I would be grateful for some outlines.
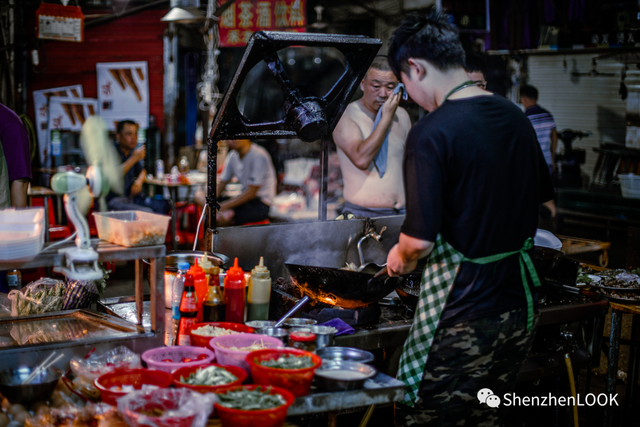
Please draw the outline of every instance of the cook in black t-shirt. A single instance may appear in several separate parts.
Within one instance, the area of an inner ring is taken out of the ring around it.
[[[533,129],[525,115],[511,102],[496,95],[484,95],[461,99],[450,99],[415,124],[407,139],[404,164],[404,176],[407,206],[407,213],[401,232],[416,239],[435,242],[438,233],[457,250],[469,258],[477,258],[521,249],[526,238],[535,236],[538,220],[538,204],[553,199],[553,189],[548,171]],[[447,326],[525,307],[526,303],[517,255],[486,265],[463,262],[448,297],[439,325]]]

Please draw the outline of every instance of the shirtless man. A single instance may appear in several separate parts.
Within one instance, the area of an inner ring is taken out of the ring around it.
[[[360,85],[363,92],[363,97],[349,104],[344,114],[333,132],[333,138],[336,145],[344,183],[345,210],[359,216],[374,217],[405,214],[405,199],[402,169],[405,141],[411,126],[409,115],[399,104],[403,91],[393,94],[398,81],[388,64],[386,57],[377,56]],[[374,161],[388,133],[388,152],[385,171],[382,177]],[[374,130],[374,122],[379,109],[383,109],[380,121]]]

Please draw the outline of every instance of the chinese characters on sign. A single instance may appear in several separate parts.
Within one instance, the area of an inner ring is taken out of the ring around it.
[[[237,0],[222,14],[219,25],[220,37],[220,47],[236,47],[246,45],[254,31],[288,31],[303,32],[306,24],[306,0]],[[226,4],[226,0],[221,2]]]

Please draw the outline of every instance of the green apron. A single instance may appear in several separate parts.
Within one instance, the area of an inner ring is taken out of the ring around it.
[[[533,247],[533,238],[528,238],[520,250],[474,259],[469,259],[455,249],[438,235],[423,274],[419,299],[414,318],[408,337],[404,345],[399,365],[398,379],[406,385],[406,389],[403,404],[413,407],[415,402],[435,333],[448,296],[462,262],[470,262],[478,264],[489,264],[517,254],[519,256],[521,279],[524,289],[527,302],[528,317],[527,322],[527,330],[532,330],[534,319],[533,302],[527,279],[527,270],[535,288],[541,285],[532,261],[527,251]],[[443,104],[450,95],[466,87],[473,85],[473,81],[468,81],[456,87],[444,97]]]

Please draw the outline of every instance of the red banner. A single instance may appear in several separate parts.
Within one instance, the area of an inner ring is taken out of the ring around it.
[[[219,22],[220,47],[234,47],[245,46],[254,31],[287,31],[304,32],[306,23],[306,0],[236,0],[222,15]],[[229,0],[223,0],[223,4]]]

